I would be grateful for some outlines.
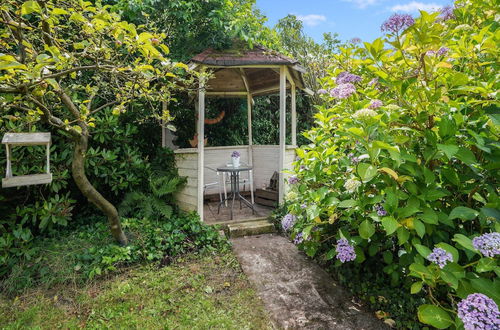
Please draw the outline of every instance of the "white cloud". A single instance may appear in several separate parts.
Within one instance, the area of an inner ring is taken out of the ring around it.
[[[316,26],[323,22],[324,22],[328,19],[323,15],[311,14],[309,15],[296,15],[297,19],[303,22],[305,25],[310,26]]]
[[[342,0],[342,1],[354,3],[358,8],[365,8],[368,6],[376,4],[380,0]]]
[[[399,4],[394,6],[389,9],[394,12],[404,12],[408,13],[413,12],[417,12],[420,10],[431,12],[439,10],[442,6],[435,3],[425,3],[414,1],[413,1],[406,4]]]

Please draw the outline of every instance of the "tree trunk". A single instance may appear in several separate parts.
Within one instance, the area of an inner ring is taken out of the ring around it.
[[[127,238],[122,230],[119,216],[116,207],[108,201],[95,189],[86,176],[84,167],[86,154],[88,147],[88,137],[85,133],[75,140],[75,146],[72,163],[72,174],[75,182],[80,190],[86,198],[104,213],[107,217],[111,232],[116,241],[122,245],[128,244]]]

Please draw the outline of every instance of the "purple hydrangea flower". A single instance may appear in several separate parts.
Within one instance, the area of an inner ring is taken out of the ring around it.
[[[491,233],[486,233],[478,237],[475,237],[472,241],[474,248],[480,251],[484,256],[489,257],[494,257],[500,254],[500,233],[496,232]]]
[[[295,184],[299,182],[299,178],[298,180],[297,176],[294,175],[294,176],[289,177],[288,179],[288,183],[291,184]]]
[[[448,262],[452,262],[453,260],[452,254],[441,248],[434,248],[431,254],[428,255],[427,258],[430,261],[436,264],[442,269]]]
[[[294,244],[296,245],[300,244],[304,241],[302,232],[301,232],[299,233],[298,233],[295,237],[293,241]]]
[[[446,47],[442,47],[437,51],[437,55],[439,56],[443,56],[447,54],[449,50],[450,49]]]
[[[440,14],[439,18],[444,21],[455,18],[454,11],[453,7],[449,6],[445,6],[440,10]]]
[[[330,91],[330,95],[335,98],[344,99],[349,97],[356,92],[356,90],[355,86],[351,83],[344,83],[346,84],[341,84],[334,88]]]
[[[358,164],[360,161],[361,160],[357,157],[353,155],[355,154],[350,153],[348,156],[353,164]]]
[[[480,293],[475,293],[467,296],[467,298],[459,302],[457,306],[458,308],[458,317],[463,321],[465,330],[488,329],[500,329],[500,315],[498,307],[494,301],[485,295]]]
[[[376,212],[377,210],[377,215],[380,216],[386,216],[387,214],[387,212],[382,205],[378,204],[375,207]]]
[[[349,41],[354,44],[360,43],[362,40],[360,38],[356,37],[353,38]]]
[[[370,87],[374,85],[378,84],[378,82],[379,78],[377,77],[375,78],[374,78],[368,83],[368,87],[369,85]]]
[[[398,14],[396,13],[391,16],[383,23],[381,27],[381,31],[385,32],[398,33],[401,31],[406,29],[414,24],[414,20],[412,16],[408,14]]]
[[[336,76],[336,83],[340,85],[340,84],[353,83],[361,81],[363,79],[359,76],[348,72],[342,72]]]
[[[353,246],[350,245],[347,239],[343,238],[342,238],[337,241],[336,251],[337,253],[336,258],[342,262],[343,263],[355,260],[356,256],[356,254]]]
[[[288,231],[292,228],[296,221],[296,216],[291,214],[286,214],[282,219],[281,223],[284,231]]]
[[[382,106],[383,104],[383,102],[377,99],[373,99],[375,100],[372,100],[369,106],[367,107],[371,109],[376,109]]]
[[[236,158],[240,157],[240,153],[237,151],[233,151],[231,155],[232,158]]]

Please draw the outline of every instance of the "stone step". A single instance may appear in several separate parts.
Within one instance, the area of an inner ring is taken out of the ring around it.
[[[274,233],[276,230],[273,224],[267,220],[250,221],[231,224],[227,224],[227,230],[229,238],[234,238],[246,236],[250,236],[270,233]]]

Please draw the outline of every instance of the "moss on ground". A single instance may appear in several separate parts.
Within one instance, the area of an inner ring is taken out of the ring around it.
[[[46,289],[39,288],[29,290],[22,295],[14,298],[0,297],[0,323],[3,328],[78,328],[82,327],[95,328],[105,328],[180,329],[269,329],[271,325],[262,303],[248,282],[233,254],[229,253],[197,256],[179,259],[168,267],[160,268],[154,265],[139,266],[123,270],[120,274],[107,278],[103,278],[83,286],[67,285]]]

